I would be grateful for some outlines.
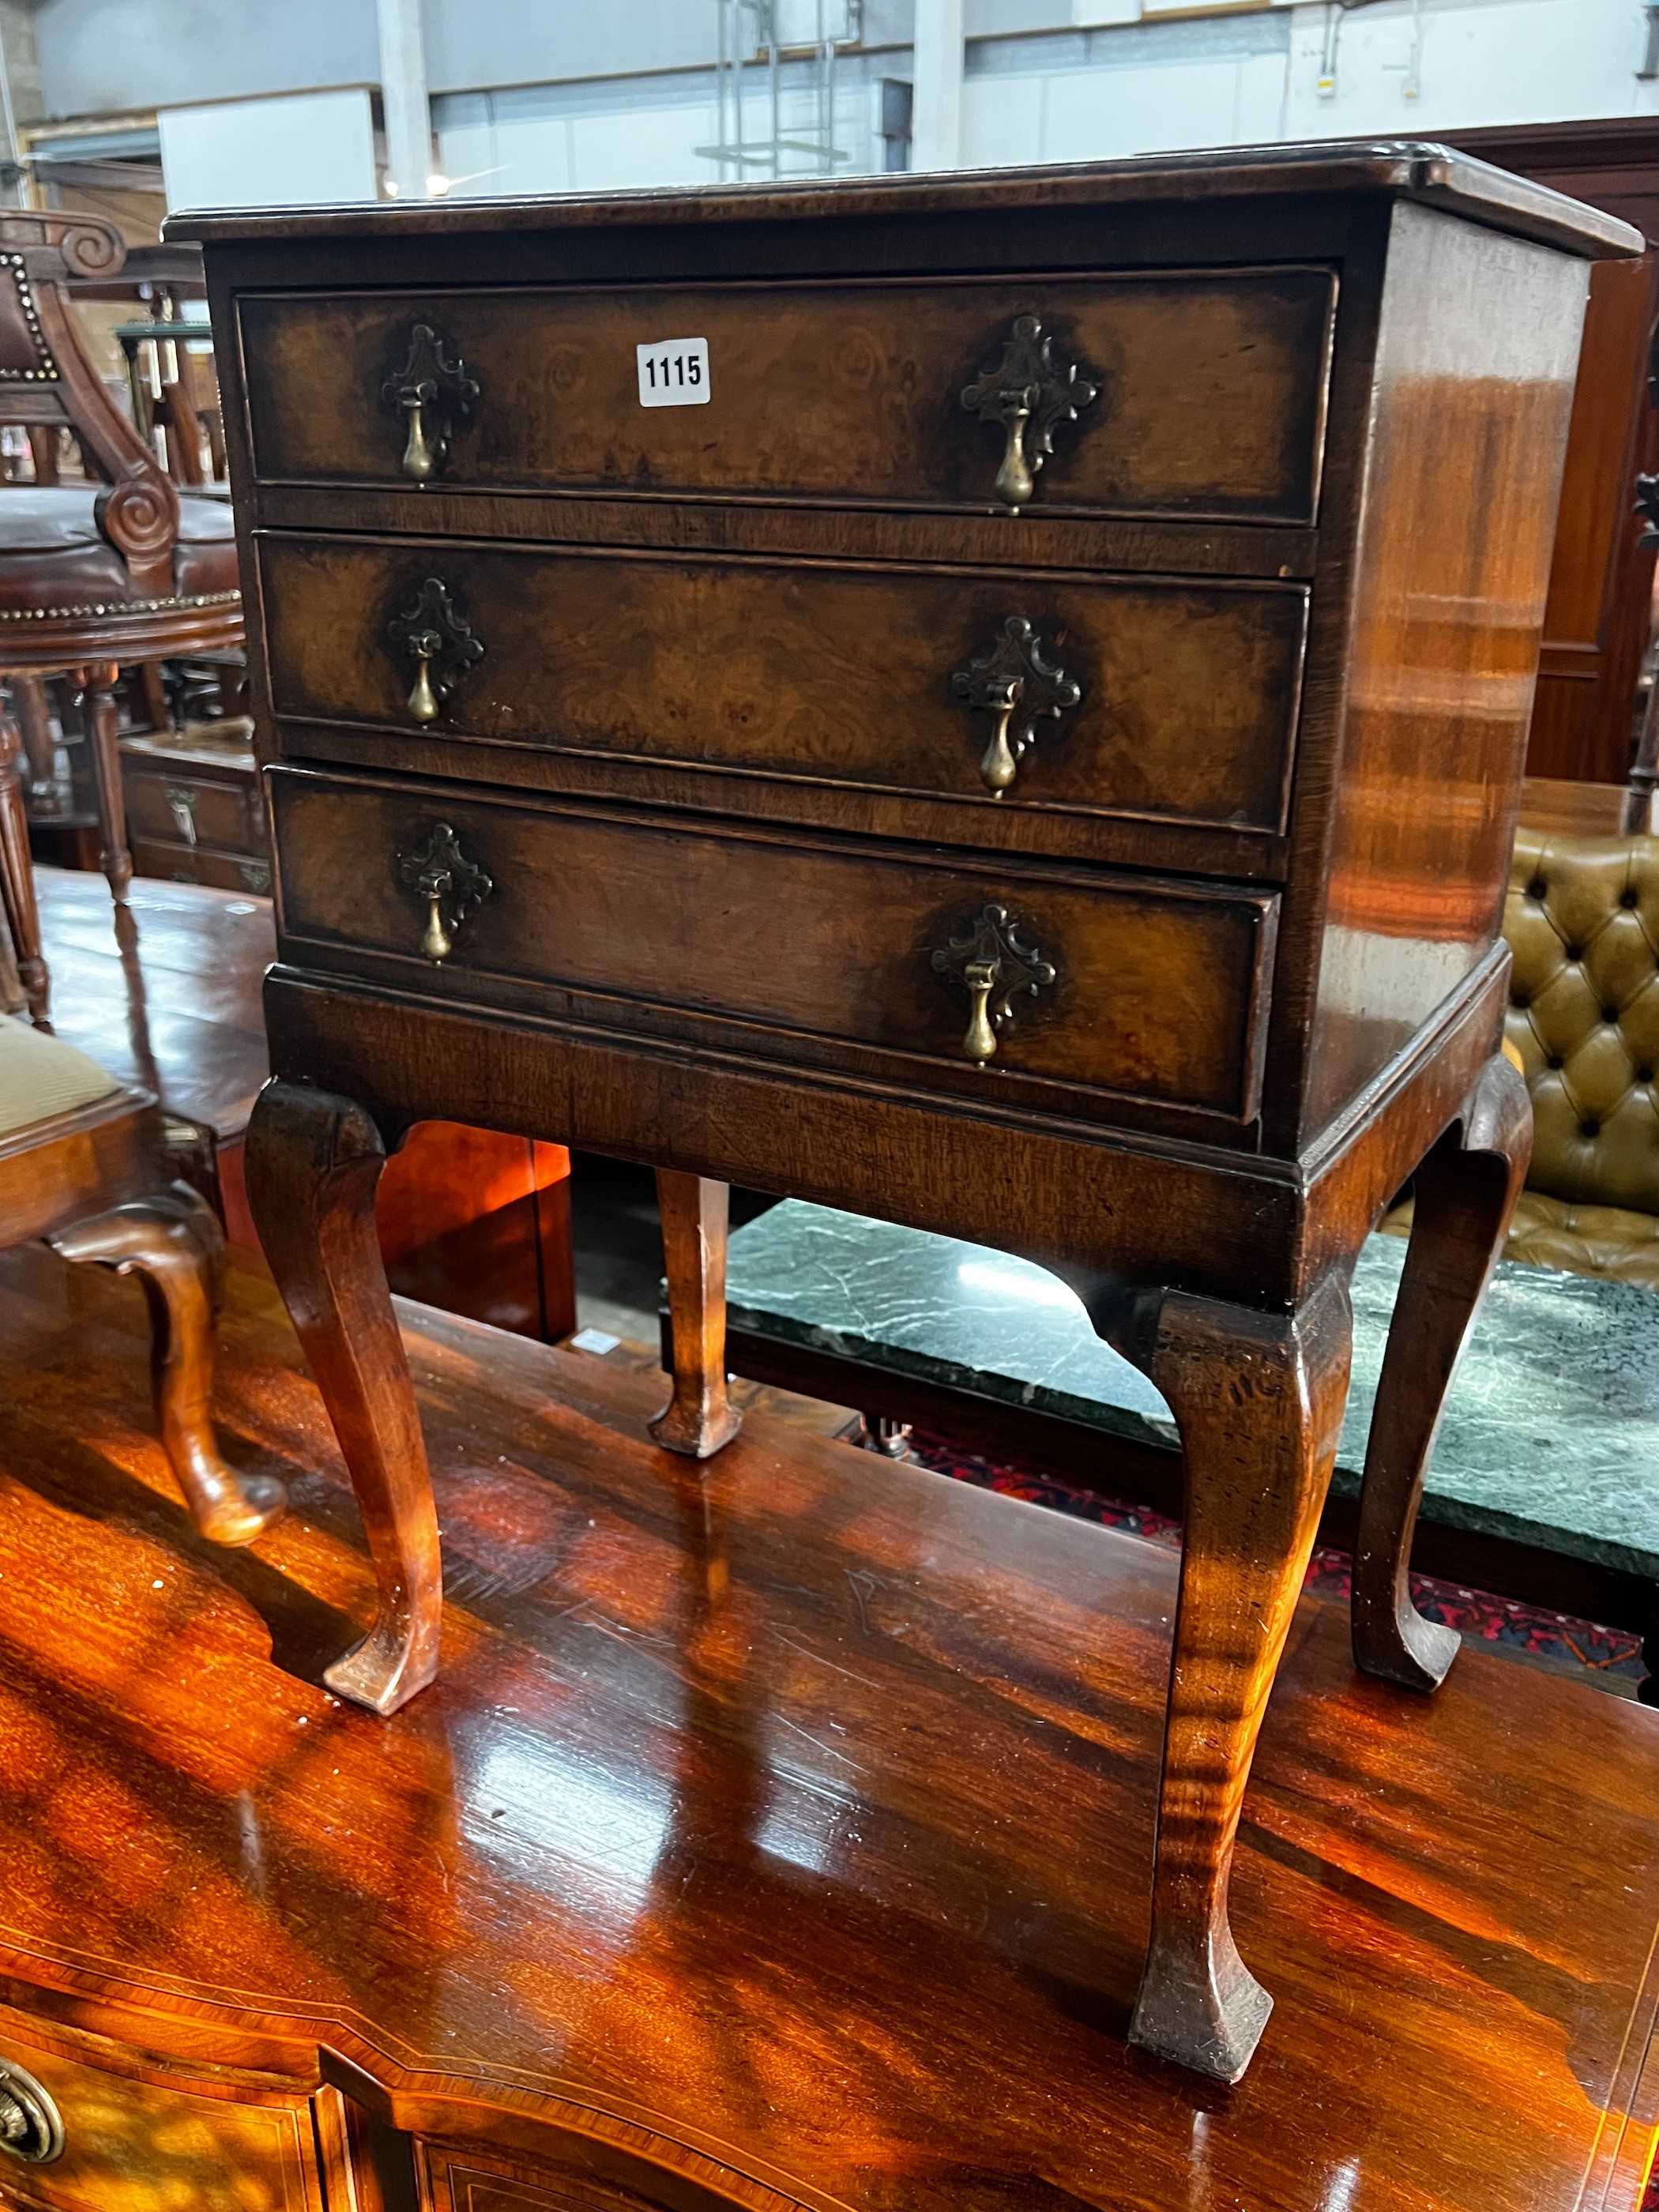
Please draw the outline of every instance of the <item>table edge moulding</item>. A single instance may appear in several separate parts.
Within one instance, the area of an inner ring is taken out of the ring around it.
[[[1228,1875],[1250,1759],[1328,1484],[1349,1376],[1348,1279],[1364,1237],[1413,1172],[1420,1196],[1368,1460],[1353,1621],[1359,1666],[1413,1691],[1438,1685],[1453,1640],[1413,1612],[1405,1575],[1422,1474],[1451,1373],[1501,1243],[1531,1142],[1526,1089],[1499,1052],[1509,963],[1498,936],[1589,260],[1640,249],[1627,227],[1442,148],[1299,147],[945,179],[168,218],[168,235],[204,246],[247,606],[258,740],[274,808],[279,960],[265,987],[273,1075],[248,1132],[249,1198],[358,1492],[380,1584],[374,1622],[326,1678],[338,1693],[389,1713],[430,1681],[439,1657],[440,1546],[420,1424],[373,1230],[383,1158],[419,1120],[447,1118],[619,1154],[654,1166],[662,1192],[678,1370],[659,1442],[706,1455],[732,1432],[724,1376],[725,1182],[751,1184],[1018,1252],[1070,1281],[1101,1334],[1149,1375],[1182,1430],[1188,1486],[1147,1957],[1131,2039],[1223,2082],[1243,2074],[1270,2008],[1229,1931]],[[906,822],[903,802],[787,758],[711,776],[640,731],[605,743],[496,744],[513,720],[488,647],[514,615],[455,600],[433,529],[450,541],[641,546],[870,567],[1208,574],[1310,581],[1289,823],[1252,881],[1227,878],[1144,811],[1099,870],[1042,844],[1040,775],[1065,740],[996,714],[1003,693],[1084,726],[1061,641],[1006,629],[1007,670],[951,652],[930,682],[962,676],[961,807]],[[322,562],[372,529],[409,547],[407,579],[370,635],[287,628],[269,541],[300,520]],[[635,350],[703,346],[714,386],[680,415],[635,397]],[[1261,910],[1255,982],[1224,988],[1218,920],[1202,941],[1170,918],[1243,903]],[[314,690],[360,680],[373,714],[295,707],[298,669]],[[664,340],[650,320],[658,295],[723,338]],[[1310,320],[1305,272],[1327,269],[1335,322]],[[365,828],[396,815],[395,850],[364,866]],[[1010,858],[971,809],[1027,826]]]

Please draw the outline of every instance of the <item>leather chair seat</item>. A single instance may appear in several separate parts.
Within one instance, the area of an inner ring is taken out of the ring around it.
[[[136,602],[132,584],[121,556],[99,529],[94,511],[100,486],[9,487],[0,488],[0,613],[120,606]],[[173,593],[179,599],[207,597],[238,590],[239,581],[233,514],[229,501],[198,494],[180,494],[180,531],[173,557]]]
[[[0,1016],[0,1137],[62,1115],[117,1092],[121,1086],[98,1063],[73,1046],[23,1020]]]
[[[1528,1190],[1522,1193],[1504,1255],[1509,1260],[1632,1283],[1659,1291],[1659,1217],[1619,1206],[1573,1203]]]

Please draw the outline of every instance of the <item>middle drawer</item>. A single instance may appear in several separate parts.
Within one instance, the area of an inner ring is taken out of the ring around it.
[[[1288,583],[1132,579],[516,550],[457,543],[375,542],[270,534],[257,539],[274,708],[279,717],[427,733],[456,755],[443,773],[520,781],[501,747],[715,772],[732,793],[714,803],[775,819],[886,828],[836,811],[834,793],[927,801],[930,816],[901,833],[1079,857],[1116,857],[1124,817],[1267,843],[1284,830],[1308,611],[1306,587]],[[392,765],[407,751],[396,739],[356,758]]]

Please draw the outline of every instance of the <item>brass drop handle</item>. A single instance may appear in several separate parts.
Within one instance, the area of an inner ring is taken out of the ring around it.
[[[989,998],[998,978],[999,968],[995,961],[976,960],[967,963],[963,972],[970,996],[970,1018],[963,1048],[968,1058],[980,1063],[989,1060],[996,1050],[996,1037],[988,1016]]]
[[[494,892],[494,881],[483,868],[465,857],[453,826],[440,822],[434,827],[422,849],[397,856],[400,879],[413,889],[425,908],[420,942],[421,955],[437,966],[453,951],[455,939],[465,921]]]
[[[414,678],[405,705],[411,720],[422,728],[435,720],[466,673],[484,657],[485,647],[460,611],[441,578],[428,577],[420,584],[411,601],[398,609],[386,625],[386,636],[414,665]]]
[[[46,2164],[62,2156],[66,2142],[63,2123],[54,2102],[43,2085],[20,2066],[0,2060],[0,2150],[24,2162]]]
[[[1048,659],[1034,624],[1024,616],[1010,615],[1001,623],[988,650],[952,672],[952,694],[971,710],[991,715],[991,737],[979,765],[980,778],[994,797],[1000,798],[1015,783],[1018,763],[1035,741],[1036,722],[1042,718],[1056,719],[1081,702],[1082,689],[1058,662]]]
[[[969,996],[969,1017],[962,1047],[964,1055],[979,1065],[991,1060],[998,1049],[999,1032],[1012,1024],[1012,1000],[1054,984],[1056,969],[1022,935],[1021,927],[1000,903],[988,902],[951,933],[945,945],[932,952],[933,971],[948,978],[959,978]]]
[[[447,958],[453,948],[453,939],[443,923],[442,898],[452,888],[453,879],[447,869],[430,869],[424,871],[418,884],[428,908],[421,942],[422,955],[436,964]]]
[[[980,764],[980,775],[987,787],[998,798],[1014,783],[1018,757],[1009,742],[1009,726],[1022,696],[1023,686],[1018,678],[1000,678],[987,685],[985,704],[993,717],[992,738]]]
[[[170,786],[166,788],[166,800],[182,841],[192,848],[198,842],[194,812],[199,802],[199,793],[192,787]]]
[[[1029,502],[1035,491],[1035,475],[1024,449],[1025,433],[1039,394],[1030,386],[1019,388],[1007,387],[999,392],[997,411],[1006,429],[1004,453],[993,486],[998,496],[1014,512]]]
[[[1099,398],[1100,383],[1077,362],[1055,356],[1054,339],[1036,314],[1017,317],[997,367],[986,369],[960,392],[962,406],[982,422],[999,428],[1004,435],[1003,453],[994,485],[997,497],[1013,513],[1026,505],[1034,495],[1036,476],[1054,450],[1054,433],[1060,422],[1076,421],[1080,410]]]
[[[441,641],[434,631],[418,632],[409,639],[409,648],[416,661],[416,676],[406,702],[411,720],[424,726],[437,718],[441,706],[431,681],[431,665],[441,647]]]
[[[439,474],[455,431],[470,416],[480,392],[477,380],[433,325],[422,322],[409,326],[406,358],[387,375],[381,387],[382,405],[404,417],[404,441],[400,466],[406,477],[424,488]]]
[[[426,402],[418,394],[404,396],[401,402],[408,416],[407,434],[401,465],[405,477],[423,484],[436,474],[439,453],[427,434],[424,419]]]

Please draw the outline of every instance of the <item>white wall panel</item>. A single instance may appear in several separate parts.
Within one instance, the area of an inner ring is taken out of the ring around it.
[[[378,82],[379,54],[374,0],[40,0],[34,19],[46,112],[56,117],[126,111],[324,87]]]
[[[361,88],[165,111],[159,118],[161,157],[168,208],[253,207],[374,199],[376,188],[374,137],[368,95]]]

